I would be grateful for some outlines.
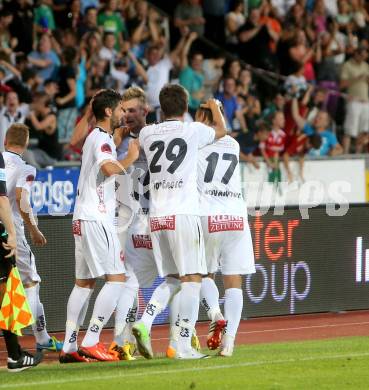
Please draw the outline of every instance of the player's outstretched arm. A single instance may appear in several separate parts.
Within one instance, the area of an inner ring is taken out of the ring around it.
[[[43,234],[39,229],[35,218],[33,212],[32,208],[29,201],[29,194],[27,190],[23,188],[17,187],[16,190],[16,201],[22,218],[30,234],[32,242],[37,246],[42,246],[46,245],[47,241]]]
[[[209,108],[212,112],[214,125],[212,127],[214,128],[215,132],[215,139],[218,139],[223,137],[227,134],[226,123],[224,117],[221,111],[220,106],[217,100],[215,99],[209,99],[203,107]]]
[[[70,142],[70,146],[74,149],[78,149],[81,150],[88,134],[89,125],[93,117],[91,106],[92,105],[89,105],[85,113],[76,125],[73,131]]]
[[[103,161],[100,168],[103,174],[108,177],[119,174],[125,173],[126,169],[134,163],[138,159],[140,150],[139,142],[136,138],[136,140],[132,140],[129,144],[127,154],[125,159],[114,161]]]

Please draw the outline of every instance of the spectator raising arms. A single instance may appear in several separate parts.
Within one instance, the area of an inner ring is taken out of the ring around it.
[[[55,100],[58,107],[58,138],[60,143],[68,143],[73,130],[78,113],[77,111],[75,99],[76,95],[76,67],[77,51],[72,47],[67,47],[63,50],[62,57],[62,65],[59,70],[58,76],[59,84],[59,91]]]
[[[246,122],[240,107],[238,103],[237,97],[236,80],[230,77],[224,79],[223,85],[224,91],[220,93],[216,94],[216,98],[223,104],[227,126],[227,129],[231,131],[231,136],[236,136],[240,130],[245,133],[247,130]]]
[[[342,154],[343,150],[342,146],[338,142],[336,135],[329,129],[330,123],[330,119],[329,115],[326,111],[320,110],[317,114],[314,120],[312,125],[308,123],[305,119],[301,117],[298,108],[298,103],[296,98],[294,98],[292,104],[292,114],[297,125],[306,135],[310,136],[316,134],[320,135],[321,139],[321,145],[319,149],[311,149],[308,154],[311,156],[326,156],[330,155],[333,156],[337,155]]]

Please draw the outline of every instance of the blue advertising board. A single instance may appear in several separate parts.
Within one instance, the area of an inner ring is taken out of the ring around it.
[[[35,214],[42,215],[63,216],[73,213],[74,209],[76,195],[79,175],[80,171],[80,167],[54,167],[37,171],[36,179],[31,189],[31,203]]]

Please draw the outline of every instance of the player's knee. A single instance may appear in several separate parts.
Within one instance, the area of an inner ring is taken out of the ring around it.
[[[33,287],[39,284],[40,283],[36,281],[32,281],[34,282],[26,283],[24,284],[24,288],[27,288],[25,289]]]
[[[94,279],[77,279],[75,283],[78,287],[85,288],[93,289],[94,288],[96,284],[96,280]]]
[[[181,276],[180,278],[181,282],[192,282],[201,283],[202,279],[202,275],[200,274],[187,274],[189,275]]]
[[[225,290],[226,289],[232,288],[236,288],[241,289],[242,287],[242,279],[241,275],[223,275],[223,281]]]
[[[127,279],[125,274],[115,274],[113,275],[106,275],[106,281],[111,282],[120,282],[122,283],[126,282]]]

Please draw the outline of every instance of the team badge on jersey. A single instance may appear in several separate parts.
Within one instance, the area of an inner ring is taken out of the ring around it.
[[[35,179],[34,175],[30,174],[32,175],[28,175],[26,178],[26,182],[33,182]]]
[[[107,143],[106,143],[101,146],[101,150],[102,152],[112,154],[112,150],[110,145]]]
[[[175,216],[173,215],[174,216],[170,216],[158,217],[150,218],[150,222],[151,232],[163,230],[175,230]]]
[[[209,233],[213,233],[223,231],[244,231],[244,221],[243,217],[223,215],[219,215],[215,216],[208,216],[208,229]]]

